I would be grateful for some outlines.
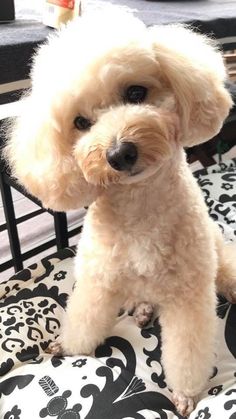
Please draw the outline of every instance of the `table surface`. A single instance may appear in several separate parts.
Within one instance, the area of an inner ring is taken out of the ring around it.
[[[225,18],[229,19],[236,16],[236,0],[196,0],[174,1],[162,1],[158,0],[154,1],[140,0],[108,0],[112,4],[123,5],[128,6],[132,9],[137,10],[137,14],[147,25],[160,24],[164,24],[177,21],[182,22],[199,20],[204,21],[208,21],[219,18]],[[93,4],[93,7],[99,7],[99,4],[109,3],[102,1],[95,0],[97,1],[88,1],[89,5]]]
[[[209,23],[209,31],[211,31],[211,22],[218,21],[224,22],[217,37],[230,36],[236,35],[236,0],[196,0],[168,1],[128,0],[84,0],[83,8],[89,10],[98,9],[108,4],[112,4],[129,7],[141,19],[148,25],[159,24],[164,24],[176,22],[200,22],[205,26]],[[38,42],[46,37],[49,31],[42,23],[43,6],[43,2],[38,0],[15,0],[16,6],[16,21],[11,23],[4,24],[0,24],[0,41],[1,45],[8,45],[14,39],[18,38],[18,42],[27,42],[33,39]]]

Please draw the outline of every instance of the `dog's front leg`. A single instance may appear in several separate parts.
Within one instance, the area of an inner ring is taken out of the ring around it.
[[[51,344],[48,351],[55,354],[74,355],[82,354],[87,355],[93,352],[98,345],[102,344],[110,332],[122,303],[121,302],[120,294],[112,289],[104,286],[102,279],[95,274],[92,279],[87,275],[80,278],[78,280],[72,294],[69,299],[64,317],[62,323],[60,335],[57,341]]]
[[[162,360],[168,386],[173,390],[172,398],[178,412],[183,416],[189,415],[194,408],[194,399],[203,389],[212,372],[214,361],[215,340],[217,319],[215,308],[215,296],[214,287],[209,286],[209,289],[201,290],[197,289],[195,295],[191,292],[192,295],[185,294],[184,298],[177,298],[170,303],[160,308],[160,320],[162,328]]]

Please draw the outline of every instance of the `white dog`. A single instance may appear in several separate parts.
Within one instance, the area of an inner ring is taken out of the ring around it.
[[[183,147],[201,143],[218,133],[231,106],[231,98],[224,86],[225,70],[221,55],[207,38],[179,25],[148,28],[133,16],[116,11],[112,13],[81,18],[50,38],[36,54],[32,70],[32,89],[22,102],[23,110],[12,131],[11,139],[6,149],[6,156],[14,174],[29,191],[41,199],[45,206],[57,210],[66,210],[91,204],[85,219],[80,248],[76,260],[76,286],[69,300],[58,343],[51,346],[54,352],[61,348],[65,354],[89,354],[109,335],[119,308],[125,304],[147,301],[159,307],[159,316],[162,329],[163,363],[168,384],[173,389],[173,400],[180,414],[189,414],[193,408],[193,399],[205,386],[212,370],[216,328],[216,300],[215,283],[220,292],[235,302],[236,280],[236,264],[233,258],[233,247],[224,244],[220,231],[209,217],[200,191],[187,165]]]

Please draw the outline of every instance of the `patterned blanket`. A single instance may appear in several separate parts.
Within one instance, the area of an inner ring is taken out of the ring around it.
[[[174,410],[160,360],[161,354],[161,330],[157,319],[148,328],[141,330],[135,326],[132,316],[125,312],[118,317],[111,337],[106,340],[105,344],[97,349],[94,356],[55,357],[45,353],[45,349],[59,332],[60,322],[68,295],[71,293],[74,281],[73,272],[73,258],[75,253],[74,249],[65,249],[33,265],[0,284],[0,419],[26,419],[51,417],[63,419],[171,419],[182,418]],[[236,306],[232,306],[220,296],[218,310],[218,344],[215,349],[216,357],[214,372],[208,386],[202,394],[195,410],[191,415],[190,419],[236,419]],[[219,224],[224,232],[227,240],[236,240],[236,158],[224,164],[213,166],[209,169],[198,171],[196,175],[203,192],[210,214]]]

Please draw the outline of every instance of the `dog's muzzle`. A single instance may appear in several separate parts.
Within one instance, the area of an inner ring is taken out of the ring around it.
[[[119,144],[112,147],[108,149],[106,153],[106,157],[107,161],[114,170],[120,171],[131,170],[138,158],[138,150],[136,146],[133,142],[123,142]]]

